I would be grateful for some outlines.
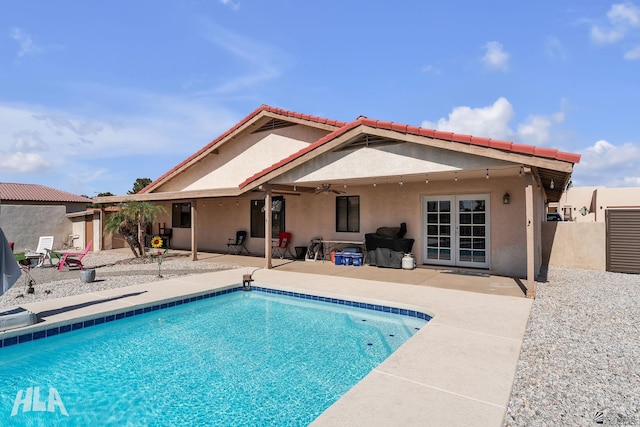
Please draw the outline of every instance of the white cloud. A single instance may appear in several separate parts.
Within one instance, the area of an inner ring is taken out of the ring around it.
[[[599,44],[608,44],[617,42],[623,38],[623,33],[614,29],[603,29],[597,26],[593,26],[590,31],[590,36],[593,41]]]
[[[490,106],[486,107],[473,108],[466,106],[455,107],[449,115],[447,119],[442,118],[435,122],[423,121],[422,126],[426,128],[432,128],[434,129],[497,139],[506,139],[511,137],[513,133],[508,125],[514,115],[512,106],[506,98],[501,97]]]
[[[203,27],[202,34],[205,39],[226,50],[245,64],[248,70],[245,74],[234,78],[216,88],[214,93],[230,93],[244,88],[251,87],[280,76],[282,69],[289,65],[291,58],[287,53],[276,47],[267,44],[262,41],[252,40],[238,33],[233,32],[209,20],[203,20]]]
[[[13,28],[11,32],[11,36],[18,44],[20,49],[17,56],[22,57],[26,55],[40,52],[41,50],[33,41],[30,35],[29,35],[19,28]]]
[[[484,47],[486,50],[485,55],[481,58],[486,67],[490,69],[494,69],[503,71],[507,71],[509,67],[509,61],[510,55],[504,51],[503,46],[500,42],[492,41],[487,43],[486,43]]]
[[[624,54],[624,58],[630,60],[635,60],[640,59],[640,45],[629,50]]]
[[[640,25],[640,9],[631,3],[626,3],[624,4],[614,4],[608,12],[607,16],[612,25],[626,26],[627,25],[634,27]]]
[[[440,69],[432,65],[426,65],[421,68],[421,72],[426,73],[440,74],[441,73]]]
[[[607,26],[593,24],[590,29],[590,37],[593,42],[599,44],[611,44],[623,40],[631,32],[636,28],[640,27],[640,9],[634,3],[626,3],[622,4],[613,4],[607,13]]]
[[[231,0],[220,0],[220,3],[231,8],[233,10],[238,10],[240,6],[240,2],[235,2]]]
[[[545,45],[545,52],[546,56],[552,59],[559,59],[565,62],[569,57],[565,47],[562,43],[557,37],[553,36],[549,36],[546,40]]]
[[[605,140],[598,140],[594,145],[583,150],[580,163],[575,166],[574,177],[574,182],[578,185],[604,185],[608,187],[619,187],[640,186],[640,171],[637,166],[640,162],[640,146],[636,143],[630,142],[617,146]]]
[[[502,97],[489,106],[472,108],[467,106],[455,107],[447,118],[442,118],[435,122],[423,121],[422,126],[428,128],[496,139],[507,140],[514,140],[519,143],[534,145],[543,145],[549,142],[554,125],[562,123],[565,117],[566,100],[562,100],[562,107],[561,111],[548,115],[529,115],[525,121],[517,125],[517,131],[512,130],[510,123],[514,116],[514,108],[506,98]]]
[[[27,105],[0,104],[0,181],[40,183],[75,193],[92,194],[91,180],[104,181],[97,190],[124,194],[136,178],[146,176],[154,179],[202,147],[237,121],[237,115],[216,105],[210,98],[197,100],[143,93],[111,87],[93,87],[89,98],[106,98],[104,92],[119,98],[120,104],[132,107],[132,111],[112,113],[78,112]],[[127,181],[125,190],[114,188],[123,180]],[[160,158],[164,163],[160,165],[146,160]]]
[[[4,153],[0,150],[0,169],[3,169],[3,173],[30,173],[47,171],[51,169],[52,163],[41,153],[10,152]]]

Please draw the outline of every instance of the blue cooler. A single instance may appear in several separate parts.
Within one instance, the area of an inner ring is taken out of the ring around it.
[[[335,252],[334,255],[334,264],[337,265],[341,265],[343,261],[343,259],[342,252]]]
[[[363,258],[363,254],[359,253],[354,253],[352,257],[352,260],[353,266],[362,266]]]
[[[352,257],[353,254],[347,252],[343,252],[342,255],[342,264],[345,265],[352,265],[353,260]]]

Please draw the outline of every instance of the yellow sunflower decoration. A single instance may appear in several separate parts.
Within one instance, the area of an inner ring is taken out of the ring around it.
[[[154,236],[151,241],[151,246],[154,248],[161,248],[163,244],[163,242],[162,238],[158,236]]]

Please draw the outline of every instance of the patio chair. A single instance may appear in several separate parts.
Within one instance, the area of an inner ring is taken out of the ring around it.
[[[58,271],[62,271],[65,265],[70,268],[73,267],[78,267],[81,271],[84,267],[81,261],[84,257],[89,251],[92,245],[92,241],[91,240],[82,252],[67,252],[63,253],[58,264]]]
[[[50,266],[53,266],[52,257],[54,240],[54,236],[40,236],[39,239],[37,248],[34,250],[25,249],[25,258],[29,259],[30,263],[35,267],[41,267],[47,259],[49,262]]]
[[[236,232],[236,236],[234,240],[233,238],[228,239],[227,248],[228,246],[227,254],[234,253],[232,254],[240,255],[245,250],[249,255],[250,253],[245,246],[245,242],[247,234],[248,233],[242,230]]]
[[[290,253],[293,258],[294,256],[289,246],[290,244],[292,235],[288,232],[280,232],[279,234],[277,246],[272,246],[272,251],[274,255],[279,256],[282,260],[286,254],[286,251]]]

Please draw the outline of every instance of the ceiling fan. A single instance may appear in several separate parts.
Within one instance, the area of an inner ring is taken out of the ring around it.
[[[315,194],[327,194],[331,192],[337,194],[345,193],[342,191],[336,190],[331,188],[331,184],[325,183],[323,184],[318,186],[315,191]]]

